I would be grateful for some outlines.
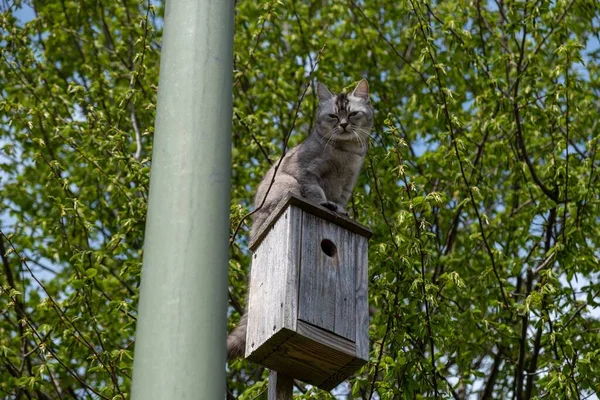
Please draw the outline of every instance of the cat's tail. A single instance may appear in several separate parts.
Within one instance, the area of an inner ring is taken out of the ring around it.
[[[241,318],[238,325],[234,328],[227,338],[227,360],[230,361],[234,359],[239,358],[244,356],[246,343],[247,319],[247,315],[248,314],[244,313]]]

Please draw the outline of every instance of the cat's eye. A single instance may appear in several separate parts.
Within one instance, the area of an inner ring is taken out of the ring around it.
[[[353,117],[359,114],[357,113],[359,112],[355,111],[350,113],[349,114],[348,116],[350,117]]]
[[[334,119],[338,119],[337,115],[333,114],[328,114],[328,117]]]

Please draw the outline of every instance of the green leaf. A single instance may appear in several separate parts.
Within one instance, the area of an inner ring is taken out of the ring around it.
[[[98,271],[94,268],[90,268],[85,271],[86,275],[88,278],[92,278],[96,276]]]

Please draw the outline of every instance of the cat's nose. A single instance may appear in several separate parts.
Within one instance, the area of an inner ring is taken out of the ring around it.
[[[348,123],[346,122],[341,122],[339,125],[345,130],[348,125]]]

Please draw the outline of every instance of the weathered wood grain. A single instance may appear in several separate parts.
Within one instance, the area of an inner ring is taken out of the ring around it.
[[[352,356],[356,355],[356,347],[355,342],[344,338],[321,329],[303,321],[298,321],[296,332],[300,335],[313,340],[334,349]]]
[[[270,360],[280,352],[283,352],[283,348],[290,338],[296,335],[296,332],[285,328],[278,331],[250,353],[246,353],[246,358],[251,361],[269,368],[273,367]]]
[[[355,340],[355,265],[354,234],[328,221],[304,212],[302,224],[303,238],[301,248],[301,261],[298,312],[298,318],[309,323],[351,340]],[[322,240],[327,240],[335,244],[335,254],[329,256],[322,248]]]
[[[335,306],[334,327],[333,332],[352,341],[356,339],[356,294],[355,285],[357,264],[355,247],[355,240],[357,235],[338,226],[330,226],[329,229],[335,229],[338,233],[340,244],[338,250],[338,265],[335,286]]]
[[[324,381],[317,386],[324,390],[331,390],[350,377],[365,364],[367,361],[357,358],[353,358],[350,362],[333,373]]]
[[[269,376],[268,400],[292,400],[293,384],[293,379],[287,375],[279,373],[275,371],[270,371]]]
[[[355,357],[308,337],[298,334],[294,334],[281,346],[261,363],[268,368],[281,372],[307,383],[320,387],[321,384],[339,371],[343,367],[349,364]],[[324,331],[324,334],[334,336],[332,333]]]
[[[279,267],[285,269],[285,298],[283,303],[280,303],[280,308],[282,308],[284,313],[284,326],[289,329],[295,330],[297,321],[298,303],[298,292],[301,263],[301,256],[300,249],[302,241],[302,224],[304,213],[300,208],[293,206],[289,206],[289,234],[287,238],[282,238],[282,241],[286,241],[288,250],[286,264]]]
[[[296,291],[298,275],[299,262],[298,240],[297,233],[301,231],[300,223],[302,218],[302,211],[295,207],[290,207],[276,222],[253,256],[250,276],[250,291],[248,305],[248,320],[246,350],[246,357],[264,343],[277,332],[285,327],[295,331],[297,303]]]
[[[333,223],[350,231],[368,239],[372,237],[373,233],[369,228],[358,223],[346,217],[343,217],[322,206],[311,203],[291,193],[286,198],[280,202],[269,218],[263,229],[257,233],[256,237],[249,245],[250,250],[253,251],[257,248],[269,232],[273,224],[278,220],[280,216],[288,207],[292,205],[320,218]]]
[[[366,228],[298,198],[290,197],[274,214],[273,219],[252,245],[253,253],[246,352],[248,359],[277,372],[302,381],[329,390],[341,383],[367,362],[369,356],[367,270],[367,242],[371,234]],[[327,246],[322,247],[323,240],[327,240]],[[276,393],[277,383],[272,388]]]
[[[360,359],[368,361],[369,357],[369,335],[368,331],[369,327],[368,296],[368,246],[367,239],[359,236],[355,236],[354,249],[356,253],[355,257],[356,273],[355,283],[356,313],[354,321],[356,325],[356,356]]]
[[[272,370],[278,371],[305,382],[328,390],[345,380],[366,362],[355,357],[354,343],[329,332],[311,326],[304,322],[298,321],[298,333],[283,329],[279,331],[250,355],[249,360],[260,364]],[[323,387],[325,380],[328,384]]]
[[[302,224],[303,240],[301,246],[301,263],[299,289],[298,312],[298,318],[309,323],[333,332],[335,320],[335,290],[339,260],[338,253],[331,257],[327,256],[322,250],[320,242],[324,239],[330,239],[338,248],[337,253],[340,249],[341,239],[338,235],[339,231],[332,229],[327,229],[326,221],[304,212]]]

